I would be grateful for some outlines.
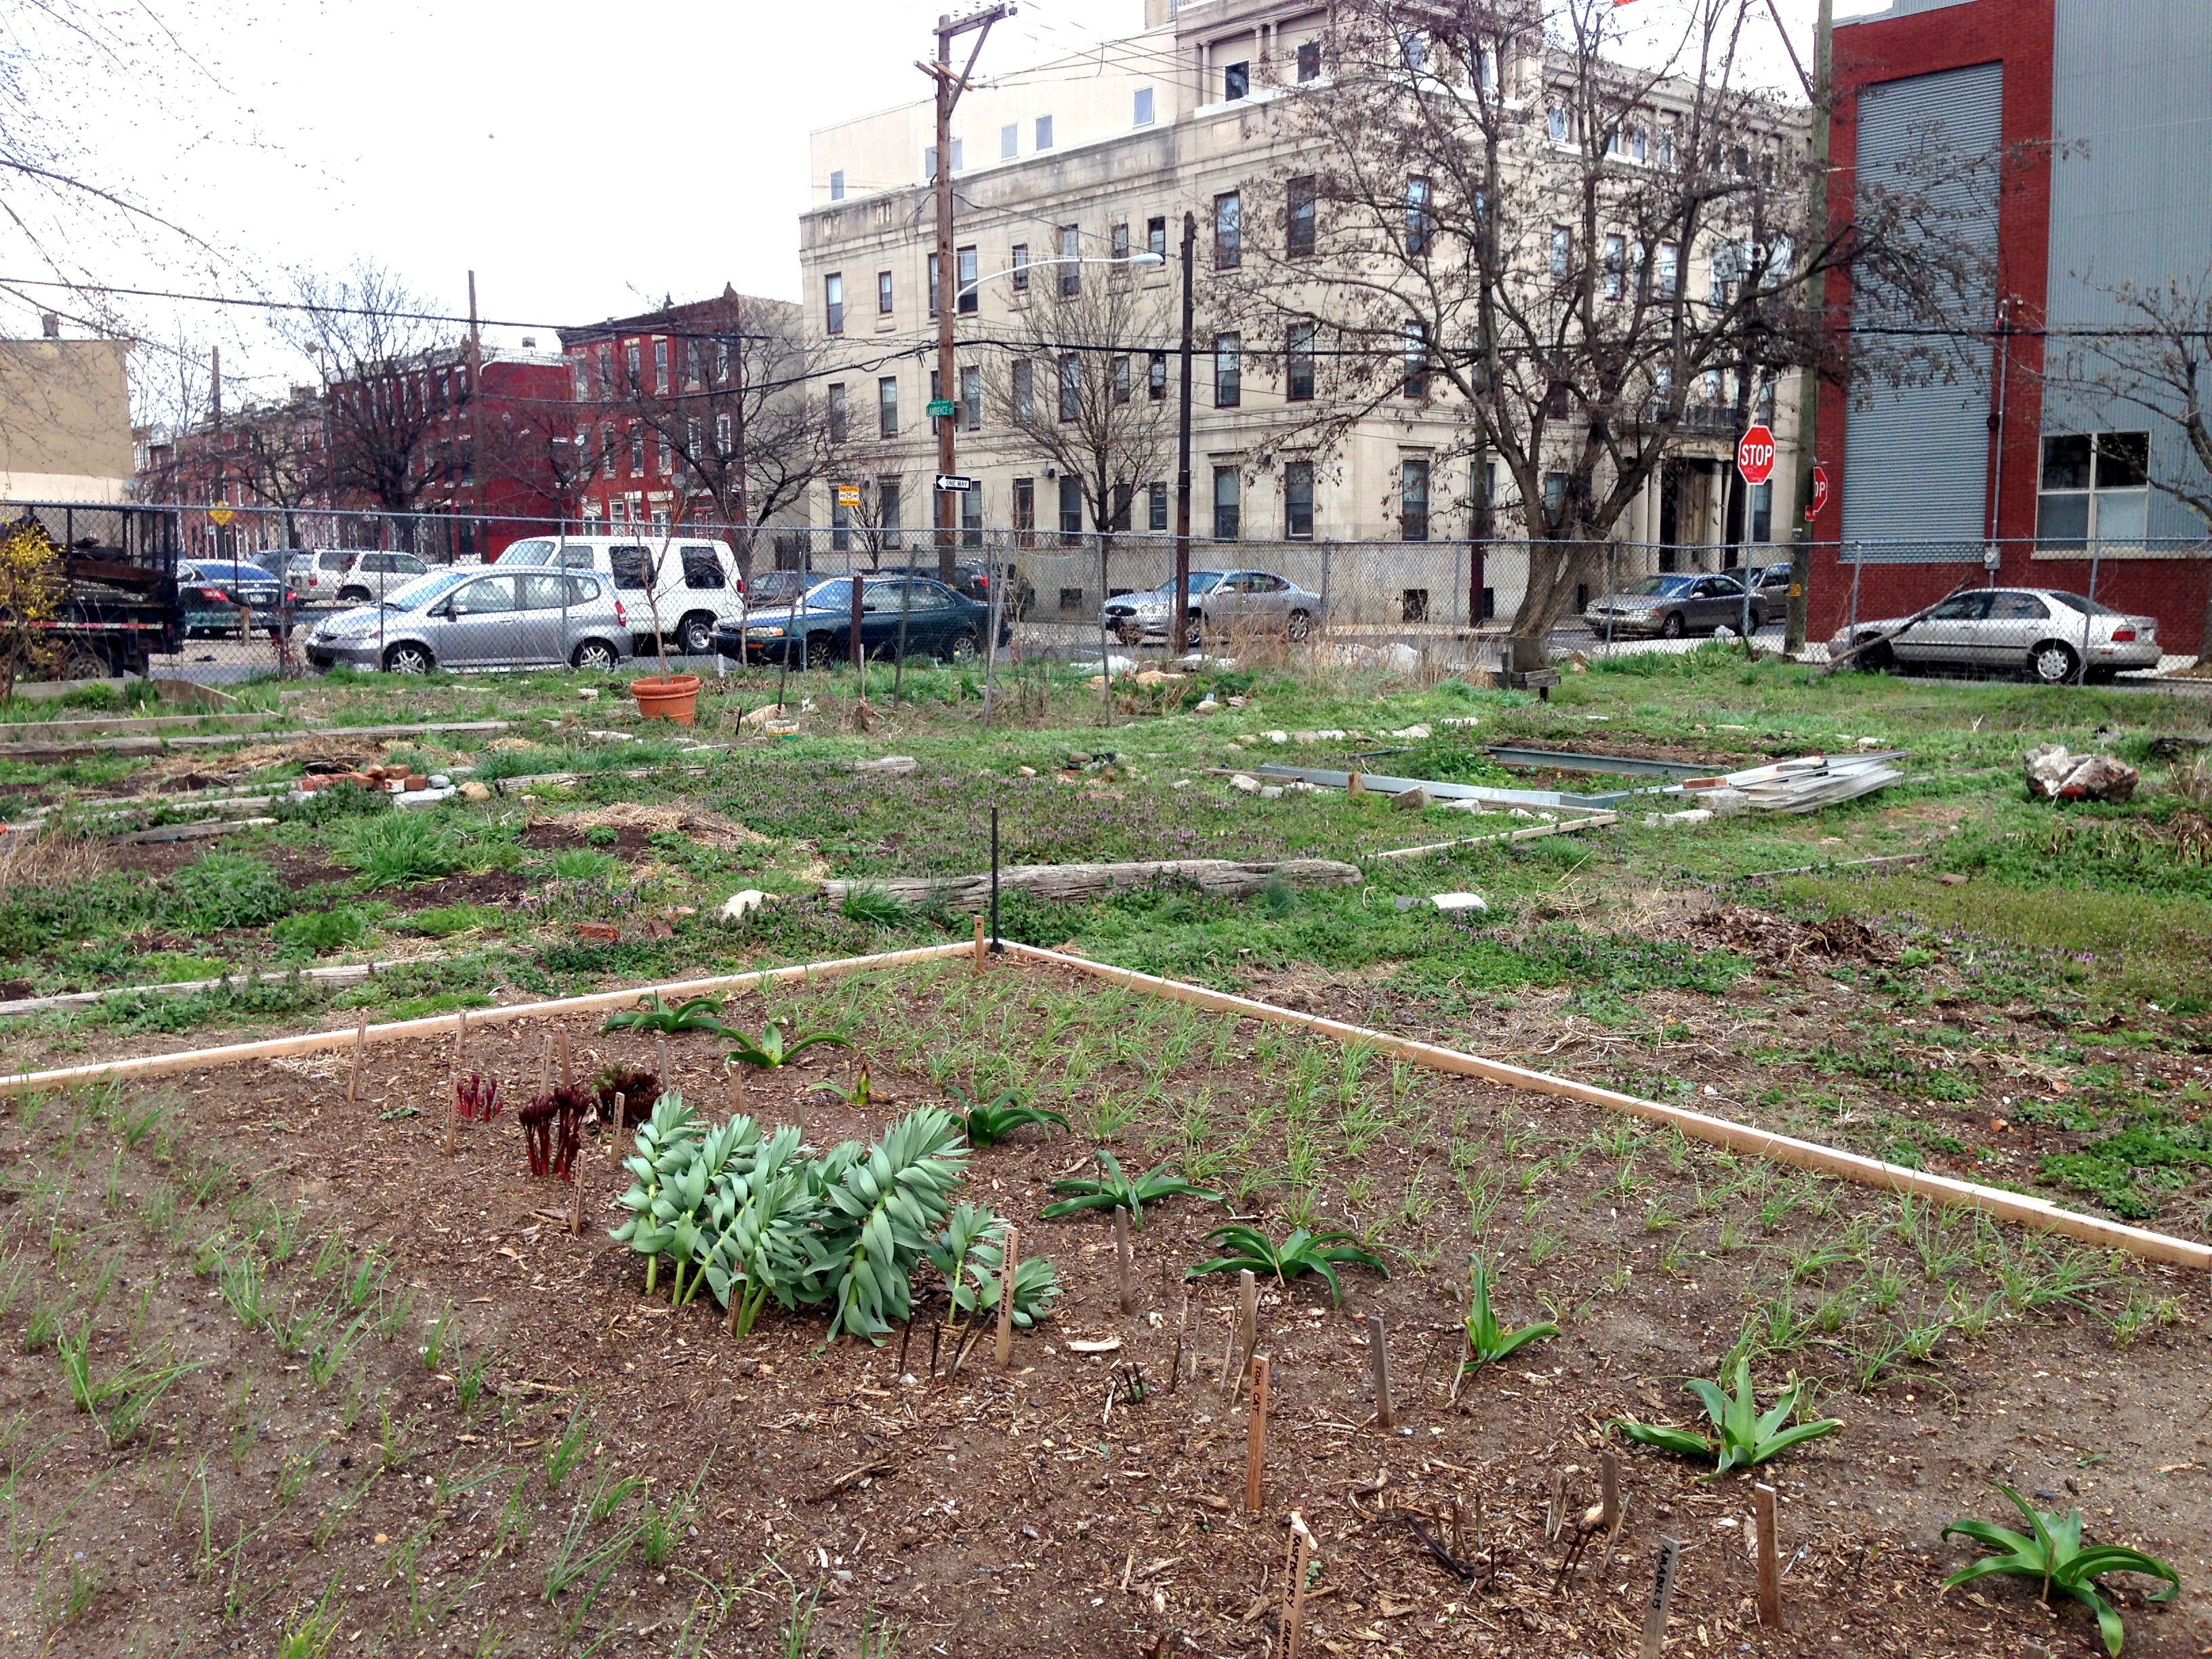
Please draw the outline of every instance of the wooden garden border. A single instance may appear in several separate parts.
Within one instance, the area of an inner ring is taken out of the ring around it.
[[[1434,1071],[1477,1078],[1522,1091],[1559,1097],[1673,1126],[1688,1138],[1867,1187],[1915,1194],[2153,1261],[2212,1269],[2212,1247],[2062,1208],[2046,1200],[1936,1175],[1517,1066],[1047,949],[1006,941],[1002,950],[1013,960],[1051,965],[1192,1006],[1304,1030],[1348,1044],[1364,1045]],[[976,940],[623,989],[572,998],[466,1011],[472,1028],[613,1010],[656,993],[672,998],[732,993],[971,956],[980,963],[981,932]],[[0,1077],[0,1098],[93,1082],[167,1075],[308,1053],[344,1049],[362,1039],[360,1030],[342,1030]],[[459,1026],[456,1013],[366,1027],[367,1040],[378,1042],[450,1034]]]

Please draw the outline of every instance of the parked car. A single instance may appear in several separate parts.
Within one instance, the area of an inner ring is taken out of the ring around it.
[[[591,573],[473,568],[432,572],[395,590],[385,599],[328,617],[315,626],[304,643],[307,658],[319,669],[339,665],[417,674],[441,669],[506,668],[565,665],[605,672],[632,657],[635,614],[614,592],[608,579]]]
[[[633,625],[641,630],[633,643],[636,655],[655,652],[651,624],[656,604],[662,632],[669,646],[689,656],[708,654],[718,623],[742,623],[746,612],[745,585],[727,543],[703,538],[642,534],[622,536],[534,537],[513,543],[496,562],[499,569],[556,567],[600,574],[625,599]]]
[[[1743,626],[1746,611],[1744,590],[1736,579],[1719,574],[1679,573],[1649,575],[1590,604],[1583,611],[1584,624],[1598,635],[1680,638],[1693,633],[1711,633],[1723,626],[1736,631]],[[1754,633],[1765,625],[1771,602],[1763,593],[1753,592],[1748,605],[1749,625]]]
[[[1279,631],[1293,641],[1305,641],[1322,611],[1322,598],[1274,573],[1254,569],[1190,571],[1188,579],[1189,617],[1201,635],[1222,636],[1238,630]],[[1114,597],[1104,606],[1104,624],[1122,644],[1133,646],[1154,637],[1165,641],[1175,602],[1175,584],[1171,579],[1153,590]]]
[[[1941,668],[1993,673],[2023,672],[2044,684],[2063,684],[2083,674],[2092,682],[2109,679],[2121,670],[2154,667],[2160,656],[2154,617],[2128,615],[2069,592],[2045,589],[1982,588],[1953,594],[1917,617],[1863,622],[1840,630],[1829,642],[1833,654],[1873,635],[1894,635],[1863,650],[1854,661],[1864,672]]]
[[[1785,606],[1790,579],[1790,566],[1786,561],[1753,568],[1752,574],[1753,592],[1767,600],[1770,615]],[[1742,568],[1732,565],[1719,573],[1740,583],[1744,580]]]
[[[379,550],[313,549],[295,550],[286,557],[285,573],[295,591],[310,604],[353,604],[367,602],[427,573],[430,567],[422,558],[411,553]]]
[[[251,629],[273,633],[282,625],[286,610],[297,608],[300,600],[276,578],[257,563],[234,561],[191,560],[179,562],[177,578],[186,636],[235,635],[240,632],[240,607],[248,609]]]
[[[1022,573],[1018,566],[1010,561],[996,566],[1005,586],[1001,614],[1018,621],[1028,618],[1035,609],[1036,595],[1034,586]],[[964,558],[956,561],[954,578],[951,585],[966,597],[988,605],[994,565],[985,560]],[[935,559],[926,552],[908,564],[888,565],[877,574],[896,574],[902,569],[927,578],[938,578],[939,568]]]
[[[960,662],[975,661],[989,624],[989,607],[931,578],[870,576],[862,584],[860,624],[862,651],[869,657],[890,657],[897,652],[903,610],[907,653]],[[850,659],[852,581],[848,576],[817,580],[799,595],[798,603],[775,606],[754,605],[744,622],[723,623],[713,632],[714,648],[722,656],[741,661],[782,661],[788,656],[793,665],[822,665]],[[998,640],[1002,646],[1012,639],[1011,620],[1001,617]]]
[[[757,572],[746,585],[746,596],[749,608],[789,605],[796,602],[800,593],[819,579],[815,572],[809,570],[775,569]]]

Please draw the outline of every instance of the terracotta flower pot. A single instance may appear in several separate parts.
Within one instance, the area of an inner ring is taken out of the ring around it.
[[[701,684],[699,677],[689,673],[642,678],[633,681],[630,687],[642,719],[665,719],[686,726],[695,724],[696,700]]]

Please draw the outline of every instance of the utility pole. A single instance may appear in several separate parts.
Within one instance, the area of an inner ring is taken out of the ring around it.
[[[1820,370],[1817,356],[1801,370],[1798,398],[1797,522],[1794,531],[1784,643],[1784,653],[1794,656],[1804,647],[1806,632],[1813,526],[1802,509],[1811,500],[1817,447]],[[1830,101],[1832,97],[1832,0],[1819,0],[1813,82],[1809,90],[1813,114],[1807,233],[1808,246],[1825,246],[1827,238]],[[1821,334],[1825,340],[1826,274],[1812,299],[1822,322]]]
[[[469,334],[466,349],[466,381],[458,406],[450,412],[449,419],[455,428],[467,416],[468,406],[478,395],[482,359],[475,271],[468,271]],[[481,558],[486,555],[486,548],[478,544],[484,526],[472,515],[469,523],[471,549]],[[471,431],[465,453],[470,459],[465,468],[465,478],[474,478],[474,433]],[[477,503],[471,488],[470,504],[472,509]],[[447,481],[450,490],[453,481]]]
[[[1182,317],[1178,425],[1178,454],[1174,608],[1170,636],[1177,659],[1192,648],[1188,632],[1192,477],[1191,437],[1193,393],[1194,272],[1196,230],[1194,214],[1185,212],[1181,246]]]
[[[992,24],[1016,12],[1014,0],[1004,0],[957,21],[945,14],[938,19],[936,61],[918,65],[935,82],[936,168],[934,179],[936,215],[939,402],[957,410],[954,320],[958,300],[955,267],[951,119],[961,93],[964,90]],[[959,503],[951,491],[934,491],[939,579],[950,585],[955,577],[955,546]],[[956,416],[949,412],[937,416],[938,472],[947,476],[956,473]],[[953,40],[972,31],[977,35],[966,65],[956,77],[951,67]]]

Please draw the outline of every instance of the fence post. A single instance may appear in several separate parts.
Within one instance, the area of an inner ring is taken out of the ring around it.
[[[2077,666],[2076,685],[2086,685],[2090,641],[2094,614],[2092,611],[2084,611],[2082,621],[2082,643]],[[2087,597],[2093,608],[2096,601],[2096,593],[2100,568],[2101,545],[2100,542],[2091,542],[2090,574]]]
[[[1615,613],[1615,598],[1619,592],[1618,576],[1618,560],[1619,543],[1608,544],[1607,605],[1604,657],[1608,661],[1613,653]]]
[[[1104,724],[1110,728],[1115,724],[1111,672],[1105,610],[1109,597],[1108,538],[1103,534],[1098,537],[1098,565],[1100,578],[1098,615],[1101,678],[1104,702]]]

